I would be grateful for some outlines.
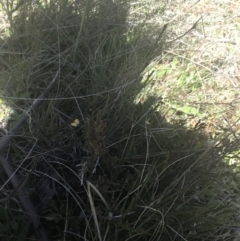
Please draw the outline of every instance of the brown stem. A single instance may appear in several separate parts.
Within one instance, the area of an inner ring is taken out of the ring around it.
[[[37,107],[45,97],[45,96],[55,82],[57,78],[59,71],[58,71],[53,79],[43,93],[35,100],[30,108],[24,113],[22,115],[20,119],[13,127],[9,132],[8,134],[3,136],[0,141],[0,163],[5,171],[11,182],[13,186],[17,191],[19,198],[20,201],[23,208],[26,212],[33,225],[36,232],[38,234],[41,241],[49,241],[49,239],[47,235],[47,233],[42,225],[39,217],[25,189],[21,184],[16,174],[16,173],[4,155],[4,152],[6,148],[10,143],[22,125],[28,120],[30,112],[35,109],[37,108]]]
[[[20,201],[23,208],[26,212],[33,225],[35,230],[38,234],[41,240],[42,241],[49,241],[49,239],[45,230],[41,223],[40,219],[25,189],[20,183],[20,182],[16,174],[14,176],[14,171],[12,167],[6,159],[3,154],[0,154],[0,162],[9,178],[11,177],[11,182],[13,186],[17,191],[18,196]]]

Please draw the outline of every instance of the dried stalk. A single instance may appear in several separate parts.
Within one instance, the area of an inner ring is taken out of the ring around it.
[[[14,170],[6,158],[4,154],[5,150],[21,127],[28,119],[31,112],[36,109],[49,91],[51,89],[57,78],[59,71],[58,71],[53,79],[43,93],[35,100],[30,108],[24,113],[22,115],[20,119],[13,127],[9,132],[9,133],[3,136],[0,141],[0,163],[4,169],[12,184],[15,189],[16,189],[22,206],[32,223],[37,234],[38,234],[41,241],[49,241],[47,233],[42,225],[39,217],[25,189],[21,184]]]

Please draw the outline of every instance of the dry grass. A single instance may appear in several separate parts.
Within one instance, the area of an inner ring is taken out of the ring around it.
[[[6,8],[1,27],[2,45],[0,60],[2,97],[6,105],[14,109],[5,129],[5,133],[19,120],[20,116],[47,87],[55,75],[59,72],[56,84],[37,110],[31,113],[29,120],[7,150],[7,157],[30,196],[52,240],[152,240],[233,240],[237,235],[234,228],[238,223],[236,212],[239,188],[238,166],[239,146],[238,100],[237,57],[238,45],[237,4],[222,1],[212,2],[200,1],[195,4],[189,1],[165,2],[161,4],[156,1],[46,1],[37,3],[16,1],[17,10],[12,14],[13,7]],[[0,200],[0,230],[3,240],[37,238],[28,223],[15,192],[2,174],[3,187]]]

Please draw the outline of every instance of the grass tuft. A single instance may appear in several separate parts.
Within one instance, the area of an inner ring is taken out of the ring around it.
[[[183,21],[195,6],[178,1],[172,5],[151,1],[103,0],[71,1],[66,0],[50,1],[2,1],[2,11],[8,17],[1,40],[2,50],[0,55],[2,100],[13,111],[2,131],[7,132],[21,117],[50,84],[56,75],[56,82],[39,107],[30,113],[29,120],[22,128],[7,150],[7,159],[17,171],[17,175],[32,201],[51,240],[137,240],[141,241],[172,240],[233,240],[237,235],[233,227],[237,225],[237,197],[240,182],[237,165],[228,165],[237,160],[239,146],[238,121],[232,110],[231,122],[220,125],[222,109],[210,100],[205,90],[215,87],[215,80],[209,81],[214,75],[215,68],[193,60],[197,54],[183,41],[202,24],[195,18],[187,26]],[[1,187],[0,204],[0,232],[3,240],[25,240],[37,237],[18,200],[17,193],[7,181],[4,172],[1,177],[5,187]],[[187,13],[176,12],[178,3]]]

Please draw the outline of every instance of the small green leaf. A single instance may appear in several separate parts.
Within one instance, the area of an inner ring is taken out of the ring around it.
[[[198,115],[199,113],[199,112],[196,108],[192,107],[184,106],[186,107],[183,107],[181,108],[182,112],[183,112],[188,115]]]
[[[180,106],[171,104],[169,105],[174,109],[187,115],[196,116],[200,118],[202,118],[206,115],[200,113],[199,110],[194,107],[186,106],[182,106],[184,107]]]
[[[12,110],[10,116],[9,115],[8,120],[18,121],[20,117],[20,115],[16,110]]]

